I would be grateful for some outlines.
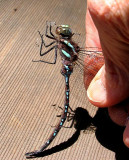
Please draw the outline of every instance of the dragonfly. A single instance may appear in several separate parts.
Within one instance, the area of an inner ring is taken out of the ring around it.
[[[40,56],[43,56],[54,50],[54,61],[52,62],[42,60],[32,61],[35,62],[41,62],[49,64],[56,64],[56,62],[58,53],[58,51],[61,58],[62,67],[61,68],[61,73],[64,77],[65,81],[65,95],[63,111],[61,115],[60,121],[59,121],[54,130],[48,139],[40,149],[36,151],[26,153],[26,158],[33,158],[37,155],[41,153],[47,148],[57,135],[62,127],[67,118],[67,114],[69,113],[68,109],[70,109],[69,103],[70,91],[69,80],[72,73],[73,73],[74,67],[76,65],[82,64],[81,58],[80,60],[78,55],[83,54],[81,55],[85,54],[86,50],[80,47],[79,47],[78,43],[74,42],[72,38],[74,34],[71,29],[69,25],[58,25],[55,30],[56,36],[52,33],[52,28],[53,24],[52,22],[46,23],[45,37],[46,37],[52,40],[49,44],[46,44],[44,40],[43,34],[42,34],[38,31],[39,34],[41,39],[40,54]],[[48,48],[48,50],[42,53],[43,49],[43,47]],[[90,52],[94,52],[92,51],[88,51],[89,54],[86,55],[90,55]],[[86,74],[86,73],[87,72],[83,73]],[[73,115],[72,119],[74,117]],[[89,83],[91,82],[86,82]]]

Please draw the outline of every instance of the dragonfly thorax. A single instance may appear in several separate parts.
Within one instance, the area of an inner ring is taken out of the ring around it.
[[[57,26],[56,30],[56,34],[61,36],[62,38],[66,38],[70,39],[72,36],[73,35],[72,32],[71,27],[70,29],[69,25],[61,25]]]

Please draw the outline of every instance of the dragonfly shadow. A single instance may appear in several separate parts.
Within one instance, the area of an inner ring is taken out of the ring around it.
[[[129,149],[124,145],[123,140],[123,135],[124,127],[121,127],[112,122],[109,116],[108,117],[108,112],[107,108],[102,108],[98,109],[98,110],[93,118],[89,115],[88,111],[83,108],[79,107],[74,111],[73,122],[74,127],[76,130],[72,136],[66,141],[61,143],[60,144],[53,147],[37,154],[33,156],[35,157],[32,158],[44,157],[63,150],[68,148],[74,144],[78,139],[80,135],[81,130],[85,130],[90,128],[92,129],[96,128],[95,133],[95,135],[100,144],[106,148],[114,152],[115,152],[115,156],[116,160],[129,160]]]
[[[123,135],[124,127],[118,126],[117,124],[113,123],[108,114],[108,112],[107,108],[100,109],[99,108],[96,114],[93,119],[93,123],[96,127],[97,128],[95,134],[97,139],[100,143],[102,145],[108,149],[114,152],[115,152],[115,156],[116,160],[129,160],[129,149],[124,145],[123,140]]]
[[[86,130],[91,124],[92,116],[91,118],[87,110],[84,109],[80,107],[79,107],[74,111],[72,111],[70,115],[73,115],[72,122],[72,123],[74,126],[74,127],[76,130],[72,136],[66,141],[61,143],[60,144],[53,147],[49,149],[45,150],[42,152],[38,152],[38,154],[33,154],[33,157],[26,157],[29,159],[33,158],[44,157],[52,154],[63,150],[66,149],[71,146],[78,140],[80,133],[81,130]]]
[[[46,150],[35,155],[33,156],[36,156],[32,158],[44,157],[52,154],[63,150],[66,149],[74,144],[77,140],[80,134],[80,130],[76,130],[74,134],[73,134],[71,138],[69,138],[66,142],[60,143],[62,144],[56,145],[56,146]],[[29,157],[28,159],[30,159]]]

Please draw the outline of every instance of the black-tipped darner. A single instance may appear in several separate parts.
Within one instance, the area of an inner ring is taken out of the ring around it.
[[[65,99],[63,111],[60,121],[55,128],[53,132],[50,136],[49,138],[39,151],[37,151],[26,153],[26,157],[28,158],[32,158],[36,156],[36,154],[38,154],[42,152],[46,149],[56,136],[60,130],[64,123],[67,117],[68,109],[70,108],[69,103],[69,94],[70,90],[69,85],[69,79],[73,71],[74,65],[77,64],[78,59],[79,59],[78,55],[85,51],[86,50],[84,50],[78,46],[78,44],[73,41],[72,38],[72,37],[74,34],[71,29],[68,25],[61,25],[57,26],[56,31],[56,37],[52,32],[52,25],[50,21],[50,27],[47,22],[46,27],[45,37],[46,36],[48,38],[53,40],[50,44],[46,45],[44,39],[43,40],[43,35],[39,32],[40,37],[41,37],[40,56],[43,56],[50,52],[50,51],[55,50],[55,55],[54,62],[50,62],[41,60],[35,61],[33,62],[42,62],[50,64],[55,64],[56,62],[57,56],[57,52],[59,49],[59,55],[60,53],[62,63],[61,74],[64,76],[65,80]],[[47,48],[48,47],[52,47],[43,53],[42,54],[42,50],[43,46]],[[50,35],[48,35],[48,34],[48,29],[50,33]],[[53,46],[51,45],[56,44]]]

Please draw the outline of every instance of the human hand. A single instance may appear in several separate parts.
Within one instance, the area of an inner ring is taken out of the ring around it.
[[[123,139],[126,146],[129,147],[129,121],[126,120],[129,115],[129,0],[116,0],[88,0],[88,7],[89,11],[87,11],[86,22],[86,46],[91,47],[102,47],[105,63],[99,71],[91,83],[87,91],[87,94],[90,102],[96,106],[101,107],[108,107],[110,118],[116,123],[122,126],[126,125],[126,127],[123,135]],[[99,37],[98,35],[99,32]]]

